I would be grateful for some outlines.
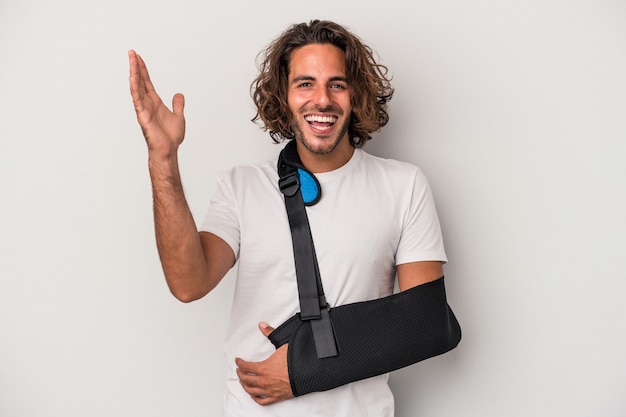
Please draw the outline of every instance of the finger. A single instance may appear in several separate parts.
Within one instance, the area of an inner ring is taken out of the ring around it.
[[[183,95],[179,93],[178,93],[173,96],[172,102],[172,106],[173,112],[176,116],[183,116],[184,110],[185,100]]]
[[[240,384],[246,393],[253,397],[266,397],[268,394],[268,390],[263,382],[263,378],[256,375],[247,373],[241,370],[242,369],[237,369],[236,372],[239,379]]]
[[[262,384],[261,378],[257,375],[251,374],[245,372],[238,368],[236,371],[240,383],[249,394],[254,395],[260,395],[267,394],[261,389],[265,386]]]
[[[132,98],[135,105],[138,111],[143,109],[142,102],[144,90],[140,72],[139,63],[136,52],[133,50],[128,51],[129,61],[129,73],[130,89]]]
[[[128,51],[129,65],[130,75],[132,76],[134,72],[136,69],[138,62],[137,63],[136,53],[133,49]]]
[[[244,360],[240,358],[236,358],[235,361],[238,368],[237,370],[247,374],[256,374],[257,368],[256,363],[254,362],[249,362]]]
[[[274,331],[274,328],[270,326],[270,325],[263,321],[262,320],[259,324],[259,328],[263,334],[266,337]]]
[[[132,73],[133,69],[137,66],[138,62],[137,61],[137,52],[131,49],[128,52],[129,61],[131,73]]]
[[[259,396],[251,398],[258,404],[264,406],[269,405],[282,401],[282,399],[274,397],[268,396]]]
[[[239,377],[241,386],[247,394],[249,394],[252,400],[261,405],[268,405],[280,401],[280,398],[272,396],[271,390],[268,390],[267,386],[267,379],[255,375],[247,374],[238,369],[237,373]]]
[[[136,54],[139,68],[139,71],[146,93],[150,93],[155,92],[155,89],[150,78],[148,70],[144,60],[139,54]]]
[[[254,374],[250,374],[244,371],[240,368],[236,368],[236,373],[239,379],[241,385],[245,387],[253,387],[255,386],[253,382],[250,378],[250,376],[254,376]]]

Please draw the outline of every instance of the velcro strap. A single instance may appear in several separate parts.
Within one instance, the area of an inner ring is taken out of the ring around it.
[[[322,359],[337,356],[338,352],[337,346],[328,307],[327,307],[320,310],[321,318],[316,320],[315,319],[310,321],[314,338],[317,358]]]

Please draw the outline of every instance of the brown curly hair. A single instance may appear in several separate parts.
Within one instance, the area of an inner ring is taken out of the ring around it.
[[[259,54],[259,74],[251,86],[251,94],[258,111],[252,121],[262,120],[265,129],[276,143],[286,139],[291,139],[295,137],[291,127],[292,114],[287,101],[289,66],[292,54],[296,49],[309,44],[331,44],[345,52],[347,80],[350,85],[352,112],[348,131],[350,142],[356,148],[362,147],[371,137],[371,133],[380,130],[389,120],[387,105],[393,94],[393,89],[387,76],[387,67],[376,62],[371,49],[356,36],[340,25],[329,21],[314,20],[310,22],[292,25],[278,38]]]

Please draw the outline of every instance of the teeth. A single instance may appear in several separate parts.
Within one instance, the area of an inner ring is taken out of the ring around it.
[[[333,123],[337,120],[337,116],[328,116],[314,115],[310,115],[305,117],[305,120],[308,122],[329,123]]]

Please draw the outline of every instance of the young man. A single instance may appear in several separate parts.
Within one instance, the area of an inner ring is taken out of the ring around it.
[[[258,78],[253,82],[253,97],[258,110],[255,120],[261,120],[274,141],[294,140],[302,165],[317,177],[323,191],[322,199],[307,210],[325,295],[331,308],[351,303],[378,299],[392,294],[396,275],[401,292],[440,279],[446,257],[434,205],[428,183],[419,169],[409,164],[372,157],[359,148],[388,121],[386,106],[393,93],[384,66],[376,63],[369,48],[342,26],[326,21],[314,21],[292,26],[266,49]],[[224,408],[225,416],[393,416],[393,398],[388,386],[386,373],[314,392],[295,393],[290,376],[296,366],[288,362],[289,342],[275,349],[266,336],[300,310],[291,237],[283,195],[279,189],[276,160],[253,166],[237,167],[222,175],[199,233],[184,197],[178,168],[177,149],[185,138],[184,96],[175,94],[170,112],[155,91],[142,58],[130,50],[130,86],[137,117],[148,145],[157,245],[166,279],[172,294],[185,303],[198,299],[210,292],[238,261],[238,270],[233,309],[225,345],[228,372]]]

